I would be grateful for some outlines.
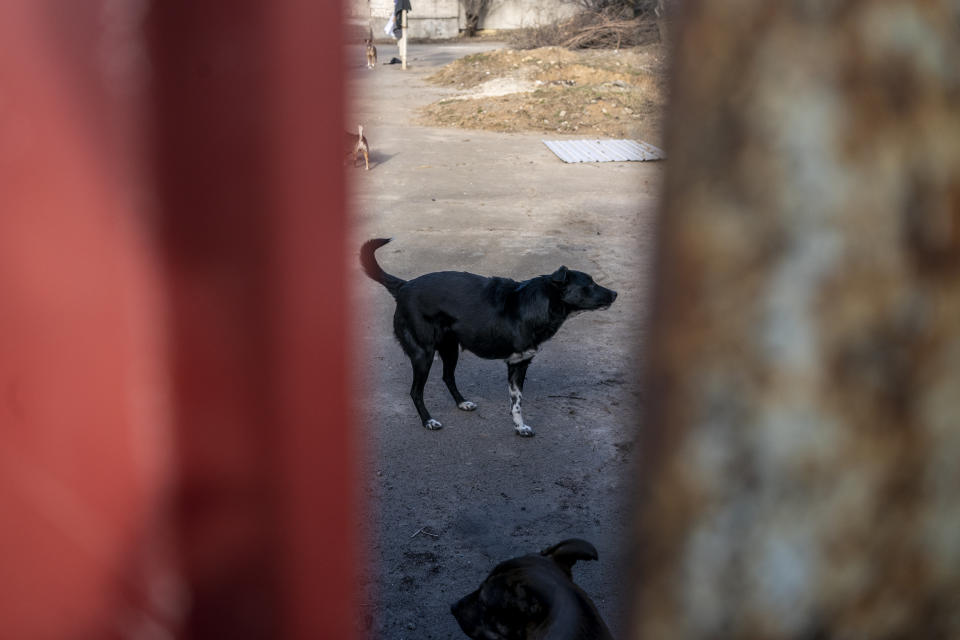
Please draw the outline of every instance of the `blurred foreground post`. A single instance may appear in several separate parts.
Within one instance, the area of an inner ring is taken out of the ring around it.
[[[656,303],[650,345],[649,406],[643,427],[634,638],[960,638],[960,192],[960,33],[955,2],[866,1],[851,3],[692,0],[682,4],[678,27],[668,143],[670,162],[663,209]]]
[[[155,100],[154,138],[160,240],[164,253],[170,303],[174,407],[180,480],[175,515],[191,607],[186,613],[184,638],[351,638],[357,631],[356,589],[358,534],[354,473],[355,437],[348,366],[346,217],[342,173],[342,54],[339,37],[324,37],[324,33],[340,25],[339,3],[269,3],[241,0],[226,7],[218,2],[160,2],[152,4],[146,21]]]
[[[350,386],[345,192],[342,182],[342,53],[339,38],[321,37],[340,22],[338,3],[152,2],[133,0],[12,0],[0,3],[0,34],[7,53],[0,62],[0,477],[0,638],[31,640],[146,638],[246,639],[351,638],[358,636],[358,512]]]
[[[156,249],[145,210],[146,159],[142,120],[144,78],[135,33],[139,13],[133,4],[96,0],[11,0],[0,3],[0,33],[5,53],[0,64],[0,406],[0,637],[13,639],[122,638],[163,637],[173,629],[180,610],[176,574],[171,562],[169,531],[162,517],[173,473],[165,374],[164,310]]]

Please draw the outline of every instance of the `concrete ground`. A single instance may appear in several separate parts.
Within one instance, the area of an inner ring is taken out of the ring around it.
[[[462,354],[458,374],[459,388],[480,407],[473,413],[460,412],[445,391],[436,362],[427,386],[426,403],[445,427],[437,432],[423,429],[409,397],[411,366],[392,335],[393,300],[385,289],[356,271],[355,291],[364,313],[356,331],[362,351],[357,373],[368,390],[360,402],[365,418],[362,435],[369,454],[364,486],[372,518],[364,627],[374,639],[442,639],[463,637],[448,605],[477,587],[492,567],[504,559],[541,549],[569,537],[583,537],[597,546],[600,560],[576,565],[573,577],[591,595],[615,635],[622,638],[627,612],[623,568],[629,555],[630,485],[639,398],[638,378],[657,189],[664,169],[662,163],[564,164],[541,143],[543,136],[415,126],[416,109],[451,92],[425,83],[424,77],[456,57],[502,45],[487,43],[410,45],[410,68],[381,64],[396,55],[396,46],[378,45],[381,63],[375,70],[364,69],[363,48],[350,49],[350,82],[356,98],[344,126],[349,130],[362,123],[371,147],[371,168],[352,170],[356,246],[370,237],[394,237],[377,255],[385,271],[406,279],[435,270],[458,270],[523,279],[552,272],[561,265],[591,273],[598,282],[620,292],[611,309],[575,316],[539,352],[529,369],[524,396],[524,419],[538,431],[532,439],[513,435],[504,363]]]

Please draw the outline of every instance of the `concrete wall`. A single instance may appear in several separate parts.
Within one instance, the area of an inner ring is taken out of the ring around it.
[[[482,29],[511,29],[548,24],[572,15],[577,7],[571,0],[494,0],[493,8],[481,23]],[[455,38],[465,26],[465,16],[459,0],[411,0],[412,10],[408,15],[408,27],[411,38]],[[393,11],[393,0],[350,0],[347,9],[348,19],[352,22],[369,20],[376,38],[384,37],[383,29]]]
[[[512,29],[545,25],[564,19],[576,13],[577,7],[574,3],[567,0],[494,0],[494,5],[486,17],[481,23],[481,29]],[[461,20],[461,27],[465,26]]]
[[[411,0],[412,10],[408,15],[408,29],[410,38],[435,38],[439,39],[456,37],[459,33],[460,15],[460,8],[458,0]],[[352,0],[350,13],[357,16],[368,16],[376,38],[384,37],[383,29],[393,12],[394,0]]]

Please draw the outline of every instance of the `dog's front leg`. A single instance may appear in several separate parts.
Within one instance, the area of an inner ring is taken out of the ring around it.
[[[532,437],[535,433],[531,426],[524,424],[521,411],[523,386],[527,369],[531,359],[527,359],[519,362],[508,362],[508,379],[509,391],[511,402],[511,412],[515,428],[515,432],[519,435],[525,437]]]

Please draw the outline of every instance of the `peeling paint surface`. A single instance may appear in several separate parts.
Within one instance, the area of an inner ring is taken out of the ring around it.
[[[636,638],[960,638],[960,294],[960,24],[955,3],[864,0],[851,3],[699,0],[686,2],[676,34],[670,127],[666,147],[670,157],[661,216],[660,251],[643,432],[636,548],[638,588],[634,625]]]

